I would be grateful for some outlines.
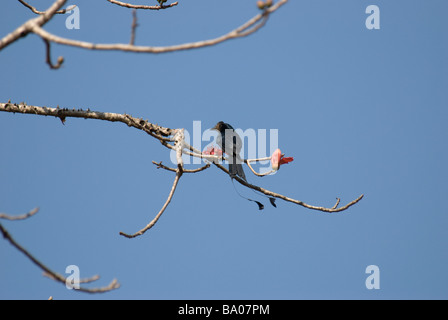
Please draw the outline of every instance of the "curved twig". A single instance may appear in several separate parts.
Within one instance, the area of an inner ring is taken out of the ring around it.
[[[38,206],[30,211],[24,214],[16,216],[12,216],[8,214],[4,213],[0,213],[0,218],[3,219],[14,221],[15,220],[21,220],[26,219],[32,216],[38,212],[39,210]]]
[[[14,240],[7,230],[0,224],[0,231],[5,239],[9,241],[12,245],[26,256],[37,266],[44,271],[44,275],[58,282],[60,282],[66,285],[66,281],[67,279],[63,276],[51,270],[43,264],[33,256],[24,248]],[[119,288],[119,284],[116,279],[112,279],[114,280],[107,286],[98,288],[88,288],[80,287],[78,288],[74,287],[75,290],[77,290],[89,293],[101,293],[113,290]],[[79,284],[93,281],[99,279],[99,276],[95,276],[88,279],[80,280]]]
[[[56,13],[64,13],[73,9],[73,6],[63,10],[59,10],[66,2],[66,0],[57,0],[45,11],[39,11],[22,0],[18,0],[24,5],[40,15],[38,18],[31,19],[26,22],[0,40],[0,50],[19,39],[31,33],[35,33],[47,42],[52,42],[60,44],[93,50],[122,51],[127,52],[152,53],[163,53],[201,48],[215,45],[233,39],[245,37],[255,32],[264,26],[270,14],[274,12],[289,1],[287,0],[280,0],[275,4],[268,8],[264,9],[262,13],[258,14],[239,27],[219,37],[212,39],[169,46],[138,46],[134,45],[135,27],[132,27],[133,36],[129,44],[115,43],[117,44],[100,44],[63,38],[48,32],[42,28]],[[108,0],[109,2],[130,8],[141,9],[163,9],[177,5],[177,1],[169,5],[151,6],[139,6],[115,0]],[[47,60],[51,68],[51,60]]]
[[[103,120],[113,122],[121,122],[129,126],[142,130],[155,138],[167,142],[172,140],[166,137],[170,137],[174,132],[173,129],[163,127],[149,122],[140,118],[136,118],[126,114],[122,114],[102,112],[92,111],[89,109],[85,110],[81,109],[56,108],[32,106],[24,103],[17,104],[8,102],[9,103],[0,103],[0,111],[16,113],[31,114],[45,116],[52,116],[65,121],[66,117]]]
[[[182,171],[181,170],[177,170],[175,178],[171,189],[168,197],[162,208],[151,222],[148,223],[145,227],[133,234],[128,234],[120,231],[119,234],[125,237],[129,238],[133,238],[141,235],[154,226],[157,222],[171,201],[178,184],[179,180],[182,175]]]
[[[182,175],[184,171],[183,166],[182,153],[184,141],[184,129],[175,129],[176,132],[173,138],[174,143],[175,141],[176,156],[178,164],[174,181],[171,190],[167,199],[162,208],[153,220],[149,223],[141,230],[133,234],[127,234],[121,231],[119,234],[128,238],[133,238],[139,236],[143,234],[148,230],[153,227],[165,210],[171,201],[178,184],[179,180]]]
[[[140,5],[135,5],[128,3],[123,2],[115,0],[106,0],[109,2],[123,7],[135,9],[141,9],[154,10],[158,10],[170,8],[178,5],[178,3],[177,1],[168,5],[160,5],[156,6]]]
[[[196,173],[204,170],[210,167],[210,163],[207,163],[206,165],[196,169],[184,169],[183,172],[186,173]],[[177,169],[166,166],[162,164],[162,160],[158,163],[154,161],[151,162],[158,167],[157,168],[157,169],[161,168],[169,171],[176,172],[177,172]]]
[[[131,39],[129,44],[115,43],[117,44],[100,44],[63,38],[48,32],[42,28],[56,13],[65,13],[72,10],[76,6],[71,6],[66,9],[59,10],[66,2],[66,0],[57,0],[45,11],[39,11],[23,0],[19,0],[23,5],[27,7],[40,17],[29,20],[13,31],[0,39],[0,50],[6,47],[20,38],[32,33],[39,35],[45,41],[47,48],[47,62],[52,69],[58,69],[64,60],[59,56],[57,65],[53,65],[49,57],[50,47],[50,42],[92,50],[122,51],[127,52],[152,53],[163,53],[201,48],[215,45],[233,39],[245,37],[255,32],[264,26],[270,14],[279,9],[282,5],[286,4],[289,0],[280,0],[275,4],[267,8],[239,27],[219,37],[212,39],[169,46],[138,46],[134,45],[135,39],[136,20],[134,15],[134,22],[131,28]],[[178,2],[167,5],[151,6],[135,5],[115,0],[106,0],[112,3],[129,8],[140,9],[151,9],[155,10],[164,9],[175,6]]]
[[[336,198],[337,200],[335,204],[332,208],[332,209],[336,209],[338,206],[340,202],[340,198]]]
[[[287,197],[281,194],[276,193],[255,185],[251,184],[237,176],[233,177],[241,184],[249,188],[260,192],[268,196],[278,198],[304,207],[310,209],[324,212],[328,212],[330,213],[343,211],[347,209],[361,200],[365,196],[362,194],[356,199],[352,201],[346,205],[342,207],[336,208],[340,201],[337,201],[336,205],[331,208],[329,208],[318,206],[309,205],[302,201]],[[218,163],[213,164],[228,174],[230,173],[225,167]]]
[[[58,57],[57,64],[55,65],[52,63],[51,58],[51,50],[50,43],[48,40],[44,39],[43,40],[46,46],[46,61],[48,65],[49,65],[51,69],[59,69],[64,61],[64,58],[61,56]]]

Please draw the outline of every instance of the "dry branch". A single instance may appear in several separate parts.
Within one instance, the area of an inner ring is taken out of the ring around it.
[[[65,4],[66,0],[56,0],[46,11],[39,13],[41,14],[37,17],[29,20],[19,27],[12,32],[7,35],[0,40],[0,50],[4,48],[12,43],[16,41],[20,38],[25,36],[32,32],[33,28],[36,27],[45,25],[64,4]]]
[[[135,5],[128,3],[115,0],[106,0],[109,1],[109,2],[123,7],[135,9],[157,10],[165,9],[173,7],[178,5],[178,3],[177,1],[168,5],[164,5],[164,4],[152,6],[144,5]]]
[[[42,39],[59,44],[76,47],[93,50],[120,51],[146,53],[163,53],[201,48],[215,45],[229,40],[248,36],[261,28],[266,22],[270,14],[279,9],[282,5],[286,4],[289,0],[281,0],[270,7],[263,10],[262,13],[258,14],[239,27],[219,37],[212,39],[169,46],[137,46],[132,43],[128,44],[117,43],[115,44],[103,44],[74,40],[57,36],[47,31],[42,28],[48,20],[52,18],[57,11],[65,4],[66,0],[56,0],[52,6],[41,14],[40,17],[29,20],[12,32],[0,40],[0,50],[22,37],[32,33],[39,35]]]
[[[253,185],[242,179],[237,176],[233,177],[241,184],[249,188],[260,192],[268,196],[276,198],[302,206],[309,209],[330,213],[343,211],[347,209],[355,204],[361,200],[364,196],[363,194],[343,207],[338,207],[340,200],[338,197],[336,204],[330,208],[319,206],[310,205],[302,201],[287,197],[281,194],[270,191],[259,186]],[[228,174],[230,173],[225,167],[218,163],[213,163],[217,167]]]
[[[0,218],[3,219],[14,221],[15,220],[23,220],[28,218],[32,216],[38,212],[39,210],[38,206],[30,211],[24,214],[20,215],[14,216],[4,213],[0,213]]]
[[[163,206],[154,219],[149,222],[145,227],[133,234],[129,234],[122,232],[118,233],[121,235],[128,238],[133,238],[141,235],[154,226],[164,212],[167,207],[171,201],[178,184],[179,180],[182,175],[182,171],[177,169],[175,178],[171,189],[167,199]]]
[[[32,255],[24,248],[14,240],[7,230],[0,224],[0,231],[4,238],[10,242],[13,246],[21,252],[27,257],[44,272],[44,275],[58,282],[62,283],[66,286],[66,278],[60,274],[53,271],[46,266],[38,260]],[[119,288],[119,284],[115,278],[108,286],[96,288],[85,288],[80,286],[79,288],[74,287],[74,289],[84,292],[91,293],[101,293],[110,291]],[[95,276],[87,279],[81,279],[78,283],[84,283],[91,282],[95,280],[99,279],[99,276]]]
[[[165,142],[170,140],[168,137],[172,135],[174,131],[173,129],[163,127],[149,122],[140,118],[136,118],[126,114],[121,114],[102,112],[92,111],[89,109],[85,110],[81,109],[55,108],[33,106],[22,103],[18,104],[9,102],[7,103],[0,103],[0,111],[15,113],[31,114],[45,116],[52,116],[58,118],[65,123],[66,118],[79,118],[103,120],[113,122],[121,122],[131,127],[133,127],[143,131],[156,138]]]
[[[177,129],[175,134],[172,140],[174,141],[174,147],[176,151],[177,164],[176,175],[171,190],[167,199],[162,208],[153,220],[147,224],[144,228],[137,232],[133,234],[127,234],[121,231],[119,234],[128,238],[133,238],[141,235],[154,226],[161,216],[171,201],[178,184],[179,180],[182,175],[184,171],[183,166],[182,153],[184,141],[184,129]]]
[[[204,154],[184,141],[183,129],[173,129],[160,126],[152,123],[146,120],[135,118],[126,114],[120,114],[78,109],[54,108],[32,106],[24,104],[9,103],[0,103],[0,111],[6,112],[30,114],[45,116],[52,116],[60,119],[64,122],[66,118],[72,117],[76,118],[93,119],[124,123],[129,126],[143,131],[160,141],[163,146],[176,151],[178,165],[176,169],[165,166],[160,163],[152,162],[159,167],[171,171],[176,172],[176,176],[174,180],[173,185],[166,201],[162,208],[153,220],[144,228],[133,234],[127,234],[120,232],[121,235],[131,238],[142,234],[151,228],[158,220],[163,213],[170,202],[177,187],[180,178],[184,172],[199,172],[208,168],[209,164],[200,168],[191,170],[184,170],[182,160],[182,154],[188,155],[211,161],[216,166],[227,174],[230,174],[225,167],[218,163],[223,157]],[[296,204],[305,208],[329,213],[344,211],[359,202],[365,195],[361,195],[344,206],[339,207],[340,200],[338,197],[336,203],[333,207],[324,207],[311,205],[299,200],[291,198],[249,183],[237,176],[233,178],[244,186],[251,189],[258,191],[268,196]],[[255,160],[249,159],[244,161],[247,163]]]
[[[136,29],[138,27],[137,18],[137,14],[136,9],[133,9],[132,13],[133,21],[132,19],[131,32],[131,36],[129,44],[132,45],[136,44],[135,43],[135,39]]]
[[[26,2],[22,0],[17,0],[21,3],[26,7],[30,9],[33,13],[38,14],[44,14],[45,12],[46,11],[41,11],[37,10],[37,9]],[[75,5],[73,5],[69,7],[68,8],[56,11],[55,14],[64,14],[72,10],[77,6]]]
[[[186,173],[196,173],[204,170],[210,167],[210,163],[207,163],[207,164],[199,168],[195,169],[184,169],[183,172]],[[162,161],[158,162],[152,161],[153,164],[157,166],[157,169],[162,168],[168,171],[177,172],[177,169],[166,166],[162,164]]]

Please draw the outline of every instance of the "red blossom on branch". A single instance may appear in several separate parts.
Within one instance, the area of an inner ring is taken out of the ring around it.
[[[204,149],[203,154],[207,155],[211,155],[222,156],[222,151],[219,147],[215,146],[210,146],[205,150]]]
[[[273,153],[271,157],[271,165],[273,170],[275,171],[279,170],[281,165],[284,164],[286,164],[293,161],[295,159],[292,157],[284,157],[284,154],[282,154],[280,149],[276,149]]]

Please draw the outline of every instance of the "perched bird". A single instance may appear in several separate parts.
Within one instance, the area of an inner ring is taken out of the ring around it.
[[[216,142],[220,147],[224,153],[228,154],[229,170],[230,175],[232,178],[237,175],[246,181],[246,177],[243,168],[242,163],[244,162],[239,155],[242,148],[242,143],[241,139],[234,129],[231,125],[220,121],[211,129],[219,132],[217,137]]]

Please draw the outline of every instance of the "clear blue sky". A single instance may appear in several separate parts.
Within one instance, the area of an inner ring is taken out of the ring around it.
[[[227,175],[213,167],[201,173],[182,177],[173,201],[154,228],[137,239],[119,237],[119,231],[133,233],[149,223],[164,203],[174,178],[173,173],[154,168],[151,160],[169,162],[170,152],[144,133],[118,123],[68,118],[64,126],[58,119],[27,115],[0,113],[0,211],[19,215],[39,205],[40,213],[25,221],[0,221],[18,242],[53,270],[63,274],[67,265],[78,265],[83,278],[100,273],[101,279],[91,286],[104,286],[116,277],[122,288],[100,296],[68,291],[64,286],[42,276],[40,270],[10,244],[0,238],[0,299],[22,298],[29,299],[123,299],[132,298],[155,299],[363,299],[448,298],[447,252],[448,134],[448,49],[446,16],[448,4],[445,0],[421,1],[306,0],[292,1],[271,16],[266,26],[253,35],[204,49],[160,55],[90,51],[57,45],[52,46],[53,61],[61,54],[66,60],[61,70],[50,70],[45,63],[44,42],[33,34],[0,51],[0,102],[23,102],[39,106],[88,108],[106,112],[127,113],[172,128],[192,129],[193,121],[201,121],[204,131],[221,119],[241,129],[279,129],[279,148],[296,159],[273,176],[259,178],[245,171],[251,182],[310,204],[331,207],[339,196],[343,205],[364,193],[366,198],[345,212],[330,214],[310,210],[278,200],[276,210],[267,203],[264,212],[237,195]],[[158,12],[138,11],[137,45],[168,45],[213,38],[229,31],[258,13],[254,1],[181,1],[177,7]],[[105,43],[130,41],[131,10],[102,1],[72,1],[80,7],[80,30],[66,30],[64,16],[56,16],[45,28],[59,35],[82,40]],[[1,38],[35,14],[16,1],[8,1],[1,4],[0,34]],[[380,30],[367,30],[365,8],[372,3],[380,8]],[[365,285],[367,265],[377,265],[380,270],[380,290],[368,290]],[[29,1],[43,11],[51,1]],[[258,196],[238,185],[238,191],[253,198]]]

